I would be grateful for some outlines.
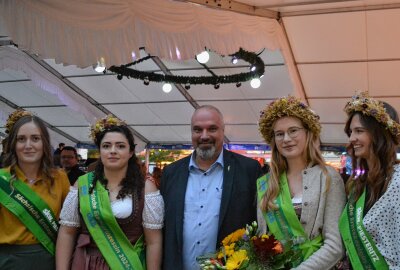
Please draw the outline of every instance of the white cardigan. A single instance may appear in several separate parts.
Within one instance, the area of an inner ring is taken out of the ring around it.
[[[319,166],[314,167],[303,170],[302,175],[303,194],[302,199],[302,209],[300,221],[307,235],[311,240],[321,233],[324,241],[320,249],[318,250],[296,268],[296,270],[325,270],[334,267],[339,260],[343,257],[344,251],[338,225],[339,219],[346,202],[346,197],[343,180],[339,174],[332,167],[326,166],[331,179],[328,192],[326,192],[326,178]],[[259,207],[257,217],[260,230],[266,232],[266,223]],[[258,206],[261,204],[258,201]]]

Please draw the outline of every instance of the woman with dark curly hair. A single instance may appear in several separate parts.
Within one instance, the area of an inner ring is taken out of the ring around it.
[[[80,177],[75,185],[71,190],[63,206],[60,219],[61,228],[58,236],[56,260],[57,269],[146,269],[146,264],[148,269],[160,269],[161,259],[162,236],[161,231],[163,224],[163,202],[160,193],[151,181],[145,181],[140,169],[140,166],[134,152],[135,143],[131,132],[125,123],[112,116],[107,116],[93,125],[91,135],[100,152],[100,158],[95,171]]]
[[[354,269],[400,269],[400,209],[399,205],[400,199],[400,166],[396,158],[396,150],[399,144],[400,136],[400,127],[398,115],[395,109],[387,103],[371,98],[365,92],[355,96],[345,105],[345,111],[348,116],[345,131],[349,138],[348,151],[352,158],[353,172],[346,184],[348,196],[348,202],[340,220],[340,230],[349,258]]]
[[[49,270],[54,269],[55,265],[54,257],[58,226],[58,220],[63,202],[68,193],[69,185],[68,179],[64,171],[53,167],[49,134],[43,121],[28,111],[18,110],[9,116],[6,126],[6,133],[8,133],[4,163],[5,168],[0,169],[0,269],[19,269],[23,270],[40,269]]]

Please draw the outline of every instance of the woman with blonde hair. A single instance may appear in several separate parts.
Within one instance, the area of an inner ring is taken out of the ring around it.
[[[340,231],[344,241],[348,256],[354,269],[400,269],[400,209],[399,205],[400,199],[400,166],[396,160],[396,152],[400,138],[400,127],[398,115],[395,109],[387,103],[371,98],[365,92],[355,96],[344,106],[348,117],[345,128],[345,132],[349,137],[348,151],[352,158],[353,171],[346,185],[348,196],[348,202],[340,220]]]
[[[142,270],[146,269],[157,270],[161,268],[162,232],[164,210],[162,196],[151,181],[145,181],[137,158],[134,151],[135,147],[133,135],[125,123],[110,115],[97,121],[92,127],[91,136],[100,152],[100,158],[94,171],[80,177],[68,195],[63,206],[60,219],[61,226],[57,241],[56,265],[58,270],[71,269],[75,270],[86,269],[107,270],[129,269]]]
[[[290,268],[311,270],[332,269],[343,256],[343,251],[338,226],[339,217],[345,203],[345,194],[343,181],[340,176],[333,168],[326,165],[319,149],[321,128],[318,117],[309,107],[293,96],[288,96],[274,101],[263,110],[259,122],[259,129],[264,139],[272,148],[270,172],[257,180],[258,198],[258,223],[263,232],[268,231],[281,241],[294,241],[293,249],[300,249],[301,257],[291,262]]]
[[[58,219],[63,202],[69,190],[69,182],[66,174],[61,170],[54,168],[52,161],[49,133],[43,121],[28,111],[18,110],[9,116],[6,125],[7,139],[6,152],[4,162],[5,168],[0,169],[0,269],[19,269],[23,270],[34,269],[54,269],[55,265],[54,255],[58,228]]]

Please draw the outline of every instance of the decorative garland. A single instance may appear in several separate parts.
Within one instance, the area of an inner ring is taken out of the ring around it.
[[[130,67],[151,58],[154,56],[147,56],[131,63],[119,66],[111,66],[108,70],[117,74],[117,77],[120,81],[124,76],[128,78],[133,78],[143,80],[145,85],[148,85],[150,81],[155,82],[163,82],[177,84],[184,84],[187,90],[192,85],[205,84],[217,86],[220,84],[236,83],[240,87],[240,82],[244,82],[256,78],[260,78],[264,73],[265,69],[263,60],[256,54],[240,48],[239,51],[231,55],[232,58],[241,59],[249,63],[253,69],[248,72],[241,73],[230,75],[224,75],[218,76],[214,74],[211,76],[191,76],[169,75],[160,74],[152,72],[140,71]]]

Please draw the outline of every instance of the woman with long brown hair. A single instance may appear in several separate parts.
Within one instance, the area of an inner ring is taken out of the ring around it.
[[[100,152],[100,158],[94,171],[80,177],[71,190],[65,202],[61,213],[60,222],[61,226],[57,242],[56,264],[58,270],[71,269],[75,270],[92,269],[100,270],[111,269],[133,269],[138,270],[145,269],[154,270],[160,269],[161,263],[163,215],[164,211],[163,201],[159,191],[151,181],[146,181],[141,171],[140,165],[134,151],[135,147],[133,135],[125,123],[110,115],[97,121],[92,127],[91,136]]]
[[[321,128],[318,117],[309,107],[293,96],[288,96],[274,101],[263,110],[259,122],[259,129],[263,137],[272,149],[270,172],[258,179],[257,183],[259,208],[257,217],[262,233],[268,231],[281,241],[293,241],[294,245],[292,249],[301,249],[301,257],[291,262],[290,268],[309,270],[332,269],[343,256],[343,251],[338,226],[339,217],[345,203],[345,194],[343,181],[338,173],[333,168],[326,165],[319,149]]]
[[[62,204],[69,190],[69,183],[66,174],[61,170],[53,168],[49,134],[43,121],[28,111],[18,110],[9,116],[6,126],[7,138],[6,153],[4,161],[5,168],[0,170],[0,269],[54,269],[55,265],[54,257],[58,226],[58,219]]]
[[[349,137],[348,151],[352,158],[353,172],[346,185],[346,189],[348,193],[348,202],[340,220],[340,231],[344,241],[349,258],[354,269],[400,269],[400,209],[399,205],[400,199],[400,168],[396,160],[396,151],[400,138],[400,127],[399,120],[396,110],[387,103],[376,100],[364,93],[355,96],[346,104],[345,111],[348,116],[345,128],[345,132]]]

